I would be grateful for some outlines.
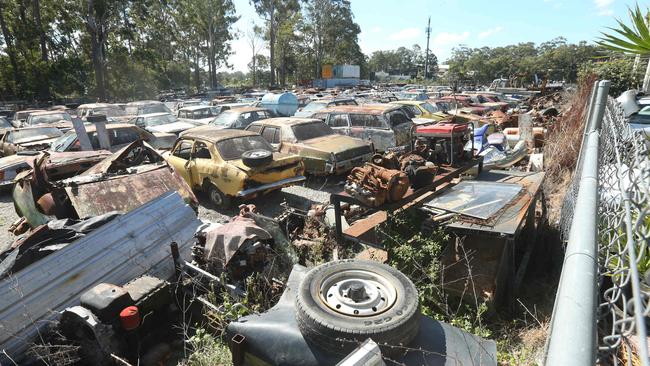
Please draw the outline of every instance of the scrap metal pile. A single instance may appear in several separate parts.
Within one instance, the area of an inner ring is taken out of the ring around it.
[[[354,258],[389,258],[375,229],[396,212],[416,207],[430,227],[443,227],[456,233],[445,247],[444,259],[457,257],[464,239],[478,260],[511,250],[523,230],[536,230],[515,220],[531,212],[543,174],[541,155],[547,125],[558,121],[560,93],[528,99],[491,92],[454,93],[446,89],[376,87],[362,90],[298,90],[294,93],[269,94],[252,103],[250,95],[221,97],[210,101],[181,100],[165,103],[144,100],[123,105],[89,104],[53,112],[26,110],[15,112],[12,127],[0,132],[0,182],[19,219],[7,226],[11,238],[0,249],[0,348],[6,351],[0,361],[61,363],[52,357],[66,353],[73,364],[154,364],[174,353],[198,324],[227,318],[220,334],[230,344],[234,365],[246,365],[253,358],[269,364],[300,365],[334,365],[352,353],[365,353],[369,347],[395,362],[441,364],[449,353],[464,363],[491,364],[496,363],[496,344],[420,314],[416,287],[406,275],[386,264]],[[482,266],[488,284],[476,282],[483,294],[502,294],[505,263]],[[486,253],[463,228],[469,224],[503,238]],[[29,126],[36,118],[54,113],[65,122],[39,127]],[[232,318],[231,306],[257,309],[260,314]],[[487,184],[484,172],[491,170],[501,180]],[[99,112],[110,110],[115,117],[105,118]],[[520,265],[521,252],[510,261]],[[368,256],[369,251],[385,252],[381,256]],[[194,118],[209,112],[212,118]],[[468,269],[482,264],[456,266]],[[447,273],[449,278],[467,273]],[[312,106],[298,108],[298,101]],[[171,330],[181,327],[186,335]]]

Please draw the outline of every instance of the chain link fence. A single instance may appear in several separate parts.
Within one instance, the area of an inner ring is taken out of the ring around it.
[[[584,139],[573,181],[567,191],[562,209],[561,231],[568,241],[565,260],[555,305],[546,361],[547,365],[565,364],[582,365],[649,365],[647,331],[650,301],[650,143],[643,134],[630,128],[621,105],[608,95],[609,81],[596,82],[589,107]]]

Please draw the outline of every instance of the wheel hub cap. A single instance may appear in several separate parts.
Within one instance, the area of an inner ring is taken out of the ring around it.
[[[334,273],[323,279],[320,288],[320,299],[322,303],[331,309],[339,313],[350,316],[357,317],[370,316],[379,314],[389,309],[394,305],[397,296],[395,287],[387,280],[384,277],[372,272],[363,270],[351,270]]]

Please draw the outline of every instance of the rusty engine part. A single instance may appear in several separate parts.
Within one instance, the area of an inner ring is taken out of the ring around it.
[[[426,140],[422,139],[417,139],[414,146],[414,150],[410,152],[406,152],[399,154],[393,151],[385,153],[384,155],[376,154],[372,159],[373,163],[386,169],[399,170],[403,171],[408,177],[411,185],[415,190],[430,184],[437,173],[438,167],[430,161],[432,159],[432,155]]]
[[[444,165],[455,166],[471,159],[473,154],[473,142],[472,130],[469,123],[439,123],[434,125],[427,125],[419,126],[416,131],[416,136],[420,139],[425,139],[431,151],[431,160],[437,165]],[[472,145],[468,150],[464,149],[469,141]]]
[[[407,191],[410,184],[407,174],[398,170],[384,168],[374,164],[368,163],[362,167],[357,167],[353,169],[347,179],[345,186],[346,192],[366,205],[373,207],[379,206],[387,202],[395,202],[401,199]]]

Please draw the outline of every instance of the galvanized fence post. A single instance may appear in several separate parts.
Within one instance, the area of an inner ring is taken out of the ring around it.
[[[595,364],[596,352],[596,325],[598,262],[597,218],[598,210],[599,127],[605,112],[610,81],[600,81],[589,114],[587,134],[581,155],[582,163],[579,179],[579,189],[572,220],[564,262],[555,302],[548,343],[545,365],[566,365],[589,366]]]

